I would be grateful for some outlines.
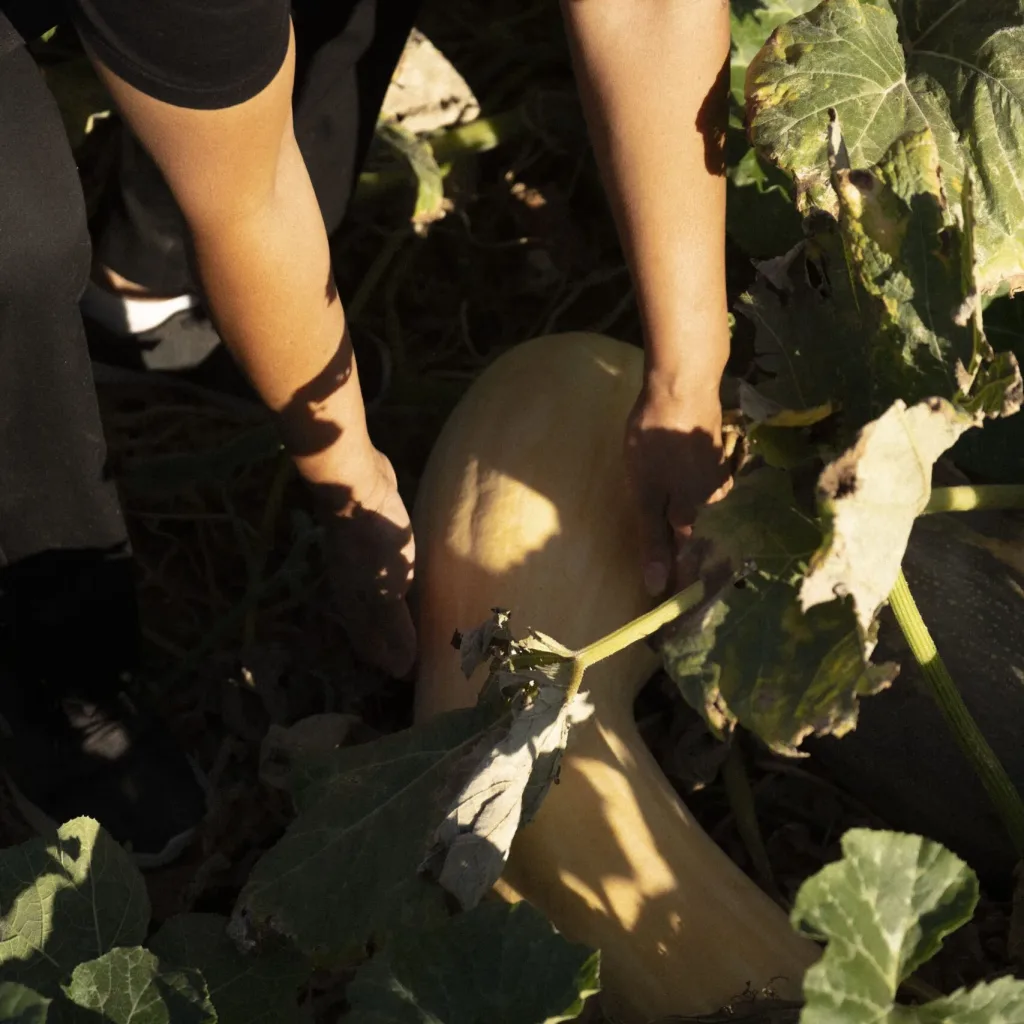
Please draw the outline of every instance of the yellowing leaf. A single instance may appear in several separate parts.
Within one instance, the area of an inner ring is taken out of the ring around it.
[[[915,518],[924,511],[931,493],[931,478],[934,462],[979,420],[944,400],[937,399],[907,408],[902,401],[895,402],[885,414],[862,429],[855,445],[827,466],[818,482],[818,503],[827,533],[800,588],[800,602],[804,610],[840,597],[851,597],[861,628],[867,631],[895,583]]]

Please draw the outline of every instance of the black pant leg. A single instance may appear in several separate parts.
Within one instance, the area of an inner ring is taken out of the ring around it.
[[[329,234],[341,224],[370,142],[387,87],[416,16],[420,0],[296,0],[292,7],[296,43],[295,130]],[[124,276],[162,295],[199,291],[192,265],[184,221],[157,168],[127,130],[123,131],[119,164],[109,192],[92,228],[98,261]]]
[[[137,623],[127,538],[114,484],[105,473],[106,449],[78,305],[89,272],[90,250],[84,203],[76,168],[56,106],[31,58],[0,14],[0,657],[28,668],[35,675],[76,674],[85,686],[131,666],[134,655]]]

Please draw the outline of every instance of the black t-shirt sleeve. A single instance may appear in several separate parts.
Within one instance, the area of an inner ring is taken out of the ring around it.
[[[214,109],[232,106],[251,98],[268,85],[284,63],[289,40],[290,0],[71,0],[74,21],[84,43],[115,74],[145,94],[174,105],[194,109]]]

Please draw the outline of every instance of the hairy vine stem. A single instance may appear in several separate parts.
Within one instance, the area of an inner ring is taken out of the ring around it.
[[[703,582],[698,581],[655,608],[600,639],[574,652],[573,657],[573,666],[566,699],[571,699],[579,690],[585,672],[588,668],[652,634],[662,627],[699,605],[704,600],[705,590]]]
[[[890,596],[891,607],[902,632],[939,708],[952,732],[956,741],[976,772],[1005,826],[1018,855],[1024,855],[1024,802],[995,753],[979,729],[962,698],[940,655],[916,604],[902,569]]]
[[[971,510],[1024,509],[1024,485],[963,485],[957,486],[933,488],[930,498],[922,514],[971,511]]]

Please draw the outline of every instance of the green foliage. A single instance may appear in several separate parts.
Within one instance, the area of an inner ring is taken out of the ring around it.
[[[150,913],[148,895],[141,875],[128,854],[92,819],[80,818],[67,823],[50,839],[37,838],[16,848],[0,850],[0,907],[3,911],[0,945],[0,968],[3,980],[19,981],[50,998],[58,997],[62,982],[78,964],[99,957],[118,946],[137,946],[144,940]]]
[[[801,1024],[865,1024],[884,1021],[905,1024],[1007,1024],[1024,1018],[1024,982],[1004,978],[936,999],[922,1006],[902,1006],[896,1003],[897,989],[915,971],[937,953],[945,937],[971,919],[978,897],[978,880],[964,863],[939,844],[917,836],[855,828],[842,837],[843,858],[818,872],[801,886],[791,916],[795,928],[828,943],[824,957],[807,971],[804,983],[805,1005],[800,1018]]]
[[[689,618],[663,646],[664,664],[685,697],[719,733],[743,724],[776,750],[793,752],[808,734],[841,736],[856,725],[858,699],[891,683],[897,667],[871,664],[879,612],[896,580],[913,523],[929,501],[933,465],[967,433],[1019,410],[1022,394],[1021,374],[1012,350],[995,351],[986,338],[978,286],[990,199],[962,175],[959,143],[911,117],[895,123],[886,92],[873,120],[857,121],[865,78],[852,70],[852,51],[886,43],[881,28],[895,20],[885,4],[828,1],[778,29],[750,64],[748,88],[751,135],[761,154],[795,177],[806,211],[802,242],[758,267],[758,277],[736,307],[754,325],[755,363],[740,391],[752,456],[727,498],[700,513],[694,532],[712,566],[723,566],[740,585],[724,587],[699,618]],[[831,89],[851,92],[830,118],[827,107]],[[897,58],[883,47],[867,78]]]
[[[1024,195],[1020,187],[1020,169],[1024,164],[1024,89],[1018,70],[1024,62],[1024,15],[1015,0],[994,0],[984,5],[917,0],[892,6],[885,0],[828,0],[778,29],[750,65],[746,86],[747,109],[752,141],[765,156],[792,176],[804,203],[834,210],[837,199],[830,175],[827,144],[829,111],[834,110],[848,143],[851,167],[874,166],[898,139],[927,130],[935,140],[947,192],[957,208],[969,177],[976,184],[978,275],[981,290],[993,293],[1018,280],[1024,270]]]
[[[136,948],[115,948],[100,958],[80,964],[74,970],[65,991],[71,1006],[66,1014],[71,1021],[106,1022],[113,1024],[215,1024],[218,1018],[210,1001],[204,980],[199,971],[166,967],[150,950]]]
[[[586,998],[598,991],[599,955],[584,947],[567,943],[558,937],[548,922],[529,904],[486,903],[422,934],[400,938],[390,950],[360,969],[349,989],[353,1024],[485,1024],[494,1020],[514,1024],[553,1024],[579,1016]]]
[[[14,1024],[42,1024],[46,1021],[51,1001],[37,992],[16,982],[4,981],[0,983],[0,1020]]]
[[[258,957],[240,952],[227,934],[228,920],[220,915],[191,913],[175,917],[166,922],[150,940],[149,947],[165,964],[186,965],[202,972],[219,1024],[287,1024],[301,1020],[295,995],[309,974],[308,964],[294,948],[284,943],[262,950]]]
[[[117,1024],[291,1024],[302,1019],[298,996],[313,967],[300,948],[359,967],[349,993],[353,1018],[363,1020],[482,1022],[497,1019],[528,1024],[574,1018],[598,987],[598,953],[566,941],[528,904],[487,903],[453,917],[440,885],[424,876],[424,858],[454,796],[478,774],[480,758],[531,717],[505,713],[518,696],[505,672],[506,700],[492,691],[479,708],[448,714],[424,725],[348,750],[292,749],[290,762],[274,764],[275,778],[290,790],[299,813],[293,828],[257,866],[231,921],[214,914],[185,914],[167,921],[143,946],[150,921],[144,881],[129,855],[89,818],[69,822],[52,839],[39,839],[0,853],[0,1011],[0,1019],[34,1024],[50,1019]],[[528,746],[532,732],[519,737]]]
[[[745,84],[748,68],[774,29],[813,8],[819,0],[733,0],[730,13],[731,32],[730,85],[734,102],[742,108],[745,102]]]
[[[731,6],[730,86],[733,109],[727,140],[727,232],[747,255],[763,259],[796,244],[800,239],[800,219],[793,205],[789,180],[750,147],[743,129],[744,87],[748,66],[774,28],[814,6],[815,0],[734,0]]]
[[[207,1024],[249,1021],[284,1022],[297,1019],[296,990],[309,974],[308,964],[293,950],[244,955],[233,948],[225,933],[226,920],[212,915],[192,915],[172,920],[143,948],[150,922],[150,908],[145,881],[130,855],[93,819],[79,818],[66,823],[55,833],[0,852],[0,1020],[33,1022],[51,1019],[119,1024]]]
[[[485,742],[496,724],[496,716],[487,709],[470,709],[388,736],[372,744],[340,749],[295,765],[286,783],[299,813],[282,839],[258,861],[235,906],[235,927],[243,938],[255,941],[267,930],[291,937],[304,951],[319,958],[353,958],[372,941],[380,941],[405,925],[437,922],[444,915],[441,890],[419,878],[419,868],[428,852],[431,837],[456,791],[449,780],[480,743]],[[324,878],[333,880],[325,890]]]
[[[733,571],[749,570],[737,585],[727,585],[696,622],[691,622],[662,645],[664,664],[685,698],[719,735],[742,723],[778,752],[791,753],[809,733],[842,735],[856,724],[856,698],[879,691],[895,676],[895,665],[873,665],[850,599],[831,601],[804,614],[800,606],[798,583],[822,537],[818,525],[797,507],[788,474],[765,467],[740,479],[728,498],[706,509],[698,519],[696,536],[708,549],[711,562],[725,562]]]

